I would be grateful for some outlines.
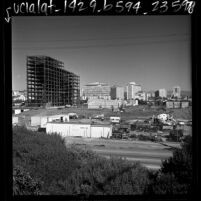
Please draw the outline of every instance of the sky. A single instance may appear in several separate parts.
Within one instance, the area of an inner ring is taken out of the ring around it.
[[[190,15],[181,15],[163,16],[158,16],[62,16],[46,16],[22,17],[18,16],[12,18],[12,86],[13,90],[22,90],[26,89],[26,56],[37,55],[44,55],[49,56],[64,62],[64,68],[80,76],[80,86],[93,82],[103,82],[112,85],[120,85],[125,87],[130,82],[135,82],[142,85],[142,89],[146,91],[164,88],[168,90],[172,90],[173,86],[180,86],[182,90],[191,90],[191,24]]]

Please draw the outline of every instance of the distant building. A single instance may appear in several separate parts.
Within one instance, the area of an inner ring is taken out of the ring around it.
[[[155,97],[157,97],[166,98],[167,96],[167,91],[164,89],[160,89],[155,92]]]
[[[17,90],[13,90],[12,92],[12,96],[19,96],[20,94],[21,93]]]
[[[136,93],[140,91],[142,91],[142,89],[141,85],[135,83],[135,82],[131,82],[127,85],[126,89],[127,93],[127,100],[131,99],[135,99],[136,97]]]
[[[110,92],[111,90],[109,85],[105,83],[93,82],[95,83],[90,83],[86,85],[83,87],[83,91],[82,95],[84,98],[93,99],[109,99],[107,100],[111,99],[110,94]]]
[[[179,86],[175,86],[174,88],[173,86],[173,93],[172,94],[173,98],[181,98],[181,88]]]
[[[174,102],[172,101],[166,101],[166,107],[169,108],[174,108]]]
[[[152,96],[153,95],[149,92],[147,92],[146,95],[146,101],[148,101]]]
[[[115,86],[111,87],[111,92],[110,96],[111,94],[111,99],[113,100],[118,99],[123,100],[124,98],[124,87],[118,86]]]
[[[26,101],[27,99],[27,95],[26,90],[20,90],[22,91],[14,90],[12,92],[12,97],[13,101]]]
[[[140,91],[136,93],[135,98],[136,99],[145,101],[146,99],[146,93],[142,91]]]
[[[13,97],[13,101],[18,101],[16,100],[21,101],[26,101],[26,95],[25,97],[22,93],[21,95],[18,95]]]
[[[123,101],[121,100],[114,100],[98,99],[89,99],[88,102],[88,109],[104,109],[102,108],[113,109],[111,108],[115,109],[118,109],[123,103]]]
[[[27,59],[27,102],[29,106],[44,106],[45,104],[49,104],[53,106],[59,106],[68,104],[72,105],[78,103],[80,94],[80,77],[71,72],[64,69],[64,63],[60,61],[50,57],[46,56],[28,56]]]

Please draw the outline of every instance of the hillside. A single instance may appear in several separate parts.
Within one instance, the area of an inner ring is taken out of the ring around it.
[[[13,195],[81,195],[133,195],[156,194],[186,194],[191,192],[192,167],[191,163],[192,155],[191,142],[182,144],[182,149],[176,149],[171,157],[162,163],[162,168],[158,171],[150,171],[144,167],[139,163],[127,161],[117,157],[108,159],[100,156],[85,148],[77,148],[75,144],[65,146],[65,141],[59,136],[54,134],[50,135],[26,130],[25,128],[19,127],[13,127]]]

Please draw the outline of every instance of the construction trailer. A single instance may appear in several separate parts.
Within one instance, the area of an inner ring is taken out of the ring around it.
[[[166,101],[166,107],[169,108],[174,108],[174,102],[172,101]]]
[[[181,107],[184,108],[188,108],[189,106],[189,101],[182,101],[181,103]]]
[[[28,106],[37,106],[35,107],[47,105],[54,106],[58,106],[70,104],[70,105],[77,104],[79,100],[80,88],[80,77],[75,74],[64,69],[64,63],[62,62],[47,56],[28,56],[27,59],[27,102]]]
[[[174,108],[181,108],[181,102],[179,101],[174,101]]]
[[[12,118],[12,125],[25,126],[26,125],[25,120],[25,116],[21,115],[13,115]]]
[[[77,137],[96,138],[102,138],[100,137],[106,138],[110,138],[112,135],[112,125],[108,124],[93,124],[89,123],[71,122],[47,122],[46,130],[47,134],[49,134],[56,133],[63,137],[71,136],[72,137]]]

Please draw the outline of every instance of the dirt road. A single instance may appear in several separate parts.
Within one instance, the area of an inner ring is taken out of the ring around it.
[[[98,154],[107,158],[114,157],[122,157],[120,158],[126,159],[130,161],[138,161],[140,162],[144,165],[149,168],[155,169],[159,169],[161,164],[161,160],[167,159],[168,158],[172,155],[173,147],[165,144],[165,145],[157,143],[152,142],[138,141],[118,140],[104,139],[80,138],[69,138],[69,137],[64,140],[66,140],[66,144],[74,144],[78,146],[93,150],[94,151]],[[174,143],[174,147],[178,147],[178,143],[176,146]]]

